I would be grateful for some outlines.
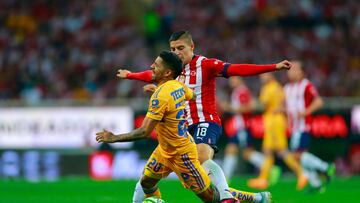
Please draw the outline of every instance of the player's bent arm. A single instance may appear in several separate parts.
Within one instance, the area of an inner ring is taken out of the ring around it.
[[[322,107],[323,105],[323,101],[321,97],[319,96],[317,97],[313,100],[309,106],[305,111],[305,113],[304,111],[305,115],[309,115],[311,114]]]
[[[283,69],[289,69],[291,68],[291,64],[289,61],[285,60],[281,62],[276,64],[256,65],[258,64],[229,64],[225,65],[223,72],[220,75],[224,77],[237,76],[246,76],[257,75],[263,73],[270,72]]]
[[[150,83],[154,80],[154,76],[151,70],[147,70],[142,72],[133,73],[127,70],[119,69],[117,74],[117,78],[118,77],[122,79],[129,79],[138,80]]]
[[[105,142],[109,143],[120,142],[128,142],[148,138],[155,127],[158,123],[159,121],[152,119],[146,116],[140,128],[138,128],[128,133],[127,133],[116,135],[111,132],[105,130],[96,134],[96,140],[99,142]]]

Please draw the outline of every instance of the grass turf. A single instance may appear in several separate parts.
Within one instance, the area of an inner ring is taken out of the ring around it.
[[[86,202],[97,203],[114,203],[131,202],[134,187],[137,180],[101,181],[94,181],[87,178],[66,178],[56,182],[44,182],[32,183],[24,181],[14,180],[0,180],[0,203],[69,203],[82,203]],[[284,177],[278,184],[269,188],[276,203],[353,203],[360,202],[359,196],[360,180],[360,176],[349,178],[335,178],[333,182],[328,186],[327,191],[323,194],[307,194],[295,190],[296,179],[291,178],[286,179]],[[179,181],[175,180],[162,180],[159,185],[164,199],[167,203],[184,203],[201,202],[192,192],[183,188]],[[238,177],[231,180],[231,186],[235,188],[241,188],[248,191],[255,191],[246,187],[246,179]]]

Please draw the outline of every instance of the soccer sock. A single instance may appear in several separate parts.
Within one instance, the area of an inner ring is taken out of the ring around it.
[[[307,176],[308,178],[309,184],[313,187],[317,188],[321,186],[321,181],[317,172],[312,170],[312,171],[307,170],[307,172],[305,172],[309,175]]]
[[[229,187],[226,180],[225,176],[220,166],[212,160],[210,159],[209,159],[204,162],[203,162],[202,166],[209,175],[210,178],[212,182],[218,190],[219,192],[220,197],[221,201],[223,199],[231,198],[233,197],[229,191]]]
[[[265,156],[265,160],[263,165],[261,169],[260,175],[259,177],[263,179],[268,180],[269,172],[270,174],[270,169],[272,168],[274,161],[274,157],[272,156]]]
[[[326,172],[329,165],[329,164],[323,161],[319,158],[312,154],[307,152],[303,152],[301,155],[301,165],[305,168],[311,170],[318,170],[322,172]]]
[[[262,169],[261,168],[264,162],[264,158],[265,159],[263,154],[259,152],[255,151],[251,152],[251,153],[249,157],[249,162],[253,165],[258,169]]]
[[[145,194],[145,198],[149,197],[153,197],[154,196],[160,198],[161,198],[161,194],[159,189],[157,185],[154,186],[154,187],[147,189],[149,188],[143,188],[144,194]]]
[[[258,193],[247,192],[234,189],[235,188],[231,188],[229,189],[232,195],[241,202],[244,203],[256,203],[261,202],[262,198],[262,196]]]
[[[225,155],[224,161],[223,164],[224,173],[226,178],[230,179],[232,176],[236,166],[237,162],[237,157],[238,156],[230,154],[232,155]]]
[[[136,185],[133,196],[133,203],[142,203],[144,199],[145,195],[143,191],[142,187],[140,183],[140,180],[139,180]]]
[[[284,158],[285,159],[283,159],[286,164],[291,170],[295,172],[295,173],[298,177],[302,174],[302,170],[300,164],[298,163],[293,155],[289,153],[287,153]]]

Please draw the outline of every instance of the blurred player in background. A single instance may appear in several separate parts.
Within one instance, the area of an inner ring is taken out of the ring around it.
[[[96,134],[96,140],[100,142],[109,142],[107,143],[133,141],[150,137],[150,133],[156,128],[159,144],[150,157],[147,162],[141,180],[141,185],[146,197],[156,196],[155,197],[161,198],[161,194],[157,184],[162,178],[167,177],[170,173],[174,171],[184,186],[192,191],[201,199],[205,202],[220,202],[220,198],[217,189],[211,183],[210,179],[205,171],[201,166],[198,158],[196,145],[192,137],[187,132],[186,120],[184,112],[185,106],[185,100],[195,99],[196,96],[191,89],[176,80],[177,76],[181,74],[182,70],[182,63],[176,54],[167,51],[163,51],[151,66],[155,76],[158,87],[151,97],[149,104],[148,111],[141,127],[136,129],[129,133],[115,135],[111,132],[105,130]],[[237,201],[223,200],[221,202],[239,202]]]
[[[225,155],[223,163],[223,167],[225,176],[229,179],[232,177],[238,160],[239,146],[244,150],[244,154],[250,155],[254,152],[255,157],[259,157],[255,155],[256,154],[260,154],[260,158],[250,159],[252,164],[254,160],[254,165],[261,165],[263,161],[263,156],[259,153],[252,150],[251,143],[251,137],[249,129],[249,120],[251,116],[252,111],[255,109],[256,105],[255,101],[252,96],[250,91],[241,77],[235,76],[229,78],[229,85],[232,90],[230,103],[226,101],[220,102],[221,109],[226,112],[235,114],[229,119],[227,124],[224,126],[226,134],[228,137],[228,143],[225,149]],[[249,160],[247,158],[252,156],[247,156],[245,160]]]
[[[264,111],[263,115],[264,123],[264,135],[262,147],[265,159],[261,169],[259,177],[248,181],[248,186],[252,188],[263,189],[268,188],[269,184],[268,178],[269,178],[270,171],[274,163],[274,157],[273,153],[276,152],[278,156],[282,159],[290,169],[294,171],[298,178],[297,188],[301,189],[305,187],[307,179],[304,175],[300,166],[293,155],[288,150],[286,131],[286,119],[283,111],[284,99],[284,92],[282,87],[276,79],[271,73],[266,73],[259,76],[263,85],[260,92],[260,101],[264,106]]]
[[[228,123],[224,126],[226,134],[228,137],[228,143],[225,149],[225,155],[223,165],[224,173],[228,180],[232,177],[237,165],[239,149],[242,149],[243,158],[259,170],[264,162],[264,158],[263,154],[255,150],[253,146],[252,136],[249,128],[251,116],[256,107],[256,102],[247,86],[241,77],[235,76],[229,78],[229,85],[232,90],[231,97],[231,103],[225,101],[221,102],[221,110],[234,114],[228,121]],[[269,179],[270,185],[275,184],[281,175],[281,168],[274,165],[271,170]]]
[[[219,191],[221,198],[230,198],[232,194],[238,196],[244,197],[245,195],[236,193],[236,191],[230,191],[224,174],[220,166],[211,159],[218,150],[216,145],[222,132],[221,122],[216,108],[215,87],[215,77],[222,77],[253,75],[283,69],[289,69],[292,64],[288,61],[283,61],[277,64],[262,65],[246,64],[230,64],[217,59],[210,59],[203,56],[194,54],[195,45],[189,32],[185,31],[180,31],[171,35],[169,41],[171,51],[177,54],[183,62],[183,72],[178,78],[179,81],[183,82],[194,91],[197,97],[195,101],[187,101],[185,110],[189,127],[187,131],[194,137],[198,150],[200,162],[209,175],[212,181]],[[154,77],[151,71],[146,71],[138,73],[132,73],[127,70],[119,69],[117,76],[120,78],[135,79],[148,82],[152,82]],[[264,198],[269,199],[263,195],[269,193],[260,193],[264,196],[249,194],[254,201],[257,202]],[[137,188],[133,197],[137,196],[136,191],[142,191],[137,183]],[[150,86],[150,89],[154,89],[156,86]]]
[[[305,77],[301,61],[294,61],[292,69],[287,74],[289,82],[285,85],[286,105],[286,110],[288,119],[288,123],[292,134],[291,136],[290,149],[294,151],[296,156],[300,161],[304,173],[308,178],[311,187],[310,191],[324,192],[325,188],[325,184],[322,183],[319,177],[319,172],[326,175],[326,182],[329,182],[331,177],[335,174],[335,168],[334,164],[329,164],[312,154],[307,152],[311,138],[310,130],[311,126],[310,127],[311,114],[323,106],[323,100],[322,100],[313,84],[307,79]]]

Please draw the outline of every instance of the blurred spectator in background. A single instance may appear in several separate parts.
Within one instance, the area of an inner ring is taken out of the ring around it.
[[[154,56],[154,51],[166,47],[169,34],[176,30],[190,30],[197,42],[199,52],[211,57],[248,63],[266,63],[284,58],[302,58],[307,65],[306,70],[309,74],[309,78],[319,89],[323,96],[360,96],[360,37],[360,2],[355,0],[318,2],[310,0],[300,0],[295,2],[290,0],[259,0],[193,1],[189,0],[177,1],[154,0],[134,3],[130,0],[112,0],[68,1],[41,0],[29,1],[14,0],[0,2],[0,94],[0,99],[18,99],[35,104],[43,99],[75,99],[84,100],[142,96],[141,88],[142,84],[116,80],[114,74],[118,68],[114,64],[122,64],[144,70]],[[258,91],[259,85],[250,86],[252,91]]]

